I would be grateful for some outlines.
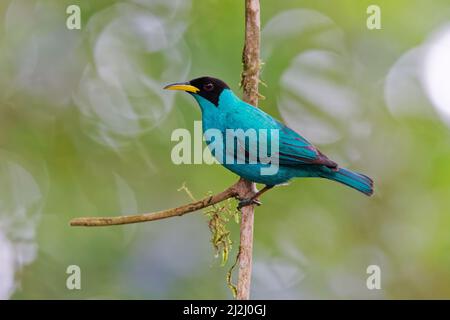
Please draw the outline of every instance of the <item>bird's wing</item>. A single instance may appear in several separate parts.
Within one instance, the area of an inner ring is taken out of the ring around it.
[[[314,146],[299,134],[285,125],[275,120],[279,124],[280,134],[279,150],[280,160],[280,164],[290,165],[289,164],[295,165],[298,164],[311,164],[324,165],[331,168],[336,168],[337,164],[328,158],[323,154]]]
[[[263,129],[269,130],[273,129],[277,130],[279,136],[278,151],[279,165],[292,165],[292,166],[309,164],[324,165],[331,168],[336,168],[337,164],[325,156],[315,147],[298,133],[286,126],[261,110],[252,106],[249,109],[247,106],[236,112],[228,112],[226,121],[229,125],[229,129],[241,129],[245,130],[252,129],[258,130]],[[268,150],[272,150],[270,132],[267,131],[268,139],[259,141],[259,147],[263,146]],[[252,154],[248,141],[242,141],[238,140],[239,147],[245,149],[246,154]]]

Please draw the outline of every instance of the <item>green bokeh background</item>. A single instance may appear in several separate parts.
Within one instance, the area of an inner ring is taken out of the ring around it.
[[[36,254],[30,263],[15,263],[16,288],[10,297],[14,299],[76,298],[175,299],[232,298],[224,280],[229,264],[222,268],[211,247],[207,219],[200,213],[144,224],[103,228],[72,228],[67,223],[76,216],[115,215],[155,211],[189,202],[186,193],[176,191],[184,182],[198,199],[208,192],[219,192],[237,180],[236,176],[217,165],[174,165],[171,160],[171,132],[177,128],[193,129],[193,121],[200,119],[200,112],[192,99],[179,93],[159,92],[165,96],[176,96],[170,107],[156,122],[139,119],[139,134],[110,134],[113,144],[104,144],[97,134],[103,127],[101,118],[87,119],[73,97],[78,89],[84,66],[94,62],[96,37],[112,18],[89,27],[92,20],[104,10],[115,8],[114,18],[124,14],[116,5],[139,6],[140,11],[162,18],[169,24],[180,23],[185,27],[171,32],[180,38],[156,53],[148,54],[130,38],[121,37],[118,46],[130,48],[130,60],[134,59],[142,73],[161,85],[204,75],[220,77],[239,93],[244,23],[243,1],[196,0],[184,2],[183,11],[174,13],[180,2],[151,7],[152,1],[74,1],[29,0],[25,1],[1,1],[0,9],[0,162],[18,164],[28,172],[40,190],[41,200],[25,208],[25,213],[33,216],[33,233],[24,240],[14,236],[11,225],[2,222],[13,219],[26,191],[2,185],[16,196],[16,208],[0,212],[0,229],[10,243],[25,241],[32,244]],[[339,30],[344,37],[333,39],[346,49],[339,52],[349,69],[334,78],[339,85],[350,87],[360,96],[357,115],[335,120],[334,114],[315,114],[324,122],[333,124],[341,137],[335,141],[318,145],[322,151],[351,168],[373,176],[377,193],[370,199],[336,183],[320,180],[298,180],[265,194],[255,218],[254,267],[252,298],[369,298],[450,298],[450,130],[428,100],[411,106],[416,112],[392,112],[384,100],[385,81],[390,69],[405,52],[426,42],[430,35],[450,19],[449,1],[362,1],[358,0],[322,1],[261,1],[261,22],[263,29],[270,20],[286,10],[310,9],[333,22],[324,29]],[[284,91],[281,76],[300,52],[321,48],[314,38],[323,31],[320,26],[303,33],[293,34],[291,41],[282,41],[264,62],[261,91],[266,98],[259,107],[281,119],[279,100]],[[68,31],[65,26],[66,6],[77,3],[82,11],[82,29]],[[36,48],[39,57],[30,86],[21,85],[19,71],[33,54],[29,48]],[[380,266],[382,274],[382,290],[368,290],[366,286],[366,267],[373,264]],[[367,30],[366,11],[369,4],[378,4],[382,11],[382,30]],[[80,266],[82,274],[82,290],[66,289],[66,267],[73,264]],[[162,56],[178,51],[185,61],[171,80],[163,74],[166,67],[176,65]],[[371,128],[365,136],[346,129],[357,120]],[[51,36],[60,27],[61,39],[75,38],[71,56],[66,46]],[[53,74],[68,82],[51,88],[46,81]],[[232,255],[236,252],[239,231],[237,224],[230,223],[234,245]],[[145,108],[153,109],[153,95],[149,93]],[[139,107],[133,109],[138,117],[148,111]],[[359,157],[350,157],[349,146],[358,151]],[[16,19],[25,20],[9,21],[13,5]],[[0,270],[10,262],[0,261]],[[314,112],[314,104],[310,103],[307,110]],[[308,138],[315,138],[299,129]]]

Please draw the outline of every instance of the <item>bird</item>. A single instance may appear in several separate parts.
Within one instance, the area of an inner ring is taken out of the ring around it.
[[[215,158],[220,153],[219,163],[242,178],[252,182],[264,184],[264,188],[257,192],[249,198],[241,200],[238,205],[239,208],[253,204],[260,205],[259,197],[264,193],[275,186],[285,184],[292,179],[306,177],[323,178],[338,182],[359,191],[370,197],[374,191],[373,180],[368,176],[341,167],[334,161],[330,159],[300,134],[262,110],[240,99],[225,82],[219,79],[207,76],[203,76],[186,82],[180,82],[167,85],[163,89],[172,90],[180,90],[192,95],[200,107],[202,115],[202,130],[204,135],[211,129],[219,130],[226,137],[227,130],[276,130],[278,137],[278,154],[272,154],[278,162],[278,171],[274,174],[263,174],[261,169],[269,167],[267,161],[258,153],[260,149],[250,148],[251,137],[242,139],[232,143],[236,150],[232,150],[234,159],[239,148],[244,149],[245,161],[233,163],[222,159],[229,150],[211,150]],[[272,143],[256,135],[258,148],[260,143],[271,150]],[[205,139],[208,146],[212,145],[211,141]],[[223,149],[225,149],[226,143],[222,143]],[[256,161],[250,162],[250,158]]]

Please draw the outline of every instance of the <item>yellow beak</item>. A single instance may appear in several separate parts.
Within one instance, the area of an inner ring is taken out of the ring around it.
[[[188,92],[196,93],[200,91],[201,90],[194,86],[193,86],[186,82],[184,83],[178,83],[170,84],[164,87],[164,89],[169,90],[180,90]]]

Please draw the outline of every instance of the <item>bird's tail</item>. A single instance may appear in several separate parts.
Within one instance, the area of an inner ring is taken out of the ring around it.
[[[344,168],[340,168],[336,171],[333,171],[324,173],[323,177],[329,179],[336,181],[355,189],[369,196],[373,195],[373,180],[367,176],[359,173],[356,173]]]

